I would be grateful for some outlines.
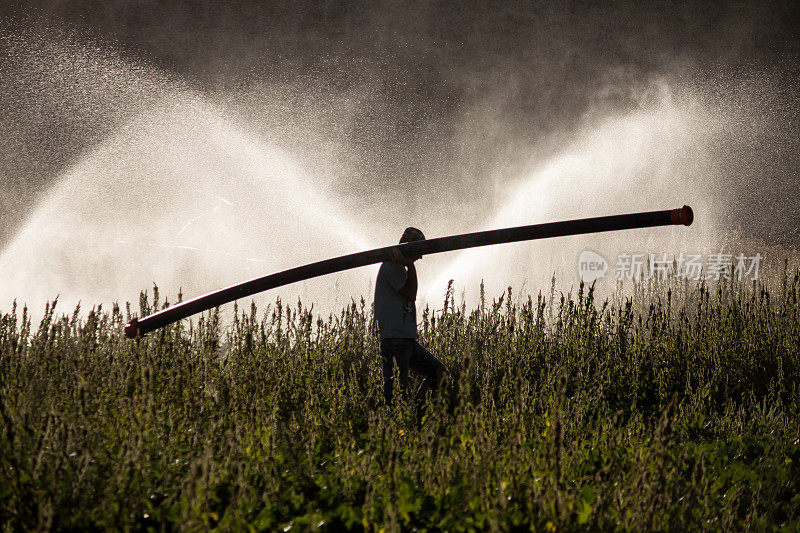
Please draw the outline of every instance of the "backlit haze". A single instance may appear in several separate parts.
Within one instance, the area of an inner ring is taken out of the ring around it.
[[[285,38],[265,19],[251,23],[206,13],[195,27],[185,8],[175,7],[175,27],[162,25],[157,14],[125,25],[131,7],[117,2],[108,21],[45,2],[36,9],[9,8],[0,27],[0,103],[4,112],[0,157],[0,311],[8,311],[14,299],[38,312],[58,294],[60,311],[135,301],[155,283],[171,302],[242,281],[314,261],[395,243],[406,226],[415,225],[430,237],[566,219],[693,206],[695,224],[512,244],[425,257],[419,264],[421,307],[441,308],[448,281],[472,304],[482,279],[490,299],[510,286],[523,294],[549,293],[553,274],[561,291],[578,285],[576,260],[583,249],[600,253],[613,268],[598,284],[599,291],[614,290],[613,263],[619,253],[749,253],[797,248],[797,45],[781,24],[792,8],[774,6],[754,13],[735,35],[714,28],[710,18],[701,19],[722,44],[714,51],[703,38],[687,46],[648,18],[654,40],[667,39],[665,46],[649,43],[638,56],[628,48],[642,42],[641,26],[592,29],[604,45],[594,49],[577,30],[562,34],[557,27],[523,20],[527,7],[509,8],[508,18],[463,14],[473,35],[459,35],[459,13],[415,7],[395,14],[364,6],[366,20],[350,12],[330,11],[327,24],[315,12],[274,15]],[[260,304],[301,301],[322,313],[333,312],[363,295],[369,304],[377,264],[277,289],[254,298]],[[571,21],[570,13],[548,12],[543,21]],[[215,36],[214,45],[192,42],[191,33]],[[289,22],[313,18],[313,29]],[[506,26],[514,29],[515,41],[503,40]],[[583,25],[591,15],[583,13],[574,24]],[[249,49],[246,35],[258,35]],[[378,41],[363,36],[366,27]]]

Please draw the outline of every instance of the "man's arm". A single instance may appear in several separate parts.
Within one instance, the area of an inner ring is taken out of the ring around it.
[[[406,267],[407,269],[406,282],[404,286],[397,290],[398,294],[400,295],[408,301],[414,301],[416,298],[418,286],[416,268],[415,270],[414,261],[419,258],[410,259],[406,257],[397,249],[392,249],[392,261]]]
[[[408,301],[415,301],[418,288],[417,271],[412,261],[406,264],[407,269],[407,278],[406,283],[402,288],[398,290],[398,294],[399,294]]]

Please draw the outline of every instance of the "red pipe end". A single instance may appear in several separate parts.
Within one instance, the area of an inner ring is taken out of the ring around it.
[[[138,319],[133,319],[130,323],[126,324],[124,329],[124,333],[127,338],[132,339],[139,337]]]
[[[670,216],[672,224],[689,226],[693,223],[694,217],[692,208],[688,205],[684,205],[681,209],[675,209],[671,211]]]

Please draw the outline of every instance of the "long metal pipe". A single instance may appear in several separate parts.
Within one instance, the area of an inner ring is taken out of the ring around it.
[[[686,205],[679,209],[607,216],[548,223],[479,232],[431,239],[380,248],[316,262],[233,285],[180,303],[142,318],[134,319],[125,326],[125,336],[134,338],[195,314],[262,291],[332,273],[391,260],[392,250],[397,249],[407,257],[420,256],[475,247],[563,236],[660,226],[669,225],[691,225],[693,218],[692,209]]]

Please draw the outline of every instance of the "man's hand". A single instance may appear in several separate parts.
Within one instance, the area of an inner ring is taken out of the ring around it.
[[[415,259],[411,259],[402,254],[398,248],[392,248],[391,253],[391,257],[392,261],[408,267],[413,266]]]

